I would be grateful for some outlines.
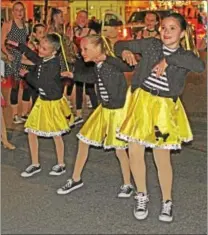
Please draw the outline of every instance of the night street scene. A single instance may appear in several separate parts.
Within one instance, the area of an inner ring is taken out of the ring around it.
[[[104,0],[100,1],[90,0],[1,0],[1,204],[1,234],[171,234],[207,234],[207,1],[201,0],[168,1],[162,0]]]

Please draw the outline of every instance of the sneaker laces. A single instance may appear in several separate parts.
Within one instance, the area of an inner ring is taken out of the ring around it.
[[[137,202],[136,208],[137,210],[141,210],[145,211],[146,209],[147,203],[149,200],[147,195],[144,195],[140,193],[141,194],[136,195],[135,198]]]
[[[72,179],[68,179],[66,184],[61,188],[64,190],[70,188],[73,182],[73,180]]]
[[[36,165],[31,164],[31,165],[27,167],[25,171],[28,172],[29,172],[35,167],[39,167]]]
[[[130,188],[133,188],[132,185],[123,185],[119,188],[124,192],[128,192],[126,191]]]
[[[61,165],[56,164],[58,165],[53,166],[52,169],[53,170],[55,171],[60,170],[58,169],[65,167]]]
[[[167,202],[163,202],[162,205],[162,210],[161,214],[165,214],[170,215],[172,205],[172,201],[165,201]]]

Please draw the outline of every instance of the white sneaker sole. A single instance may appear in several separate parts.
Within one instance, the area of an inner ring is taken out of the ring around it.
[[[13,121],[13,124],[23,124],[25,122],[21,120],[22,121]]]
[[[80,124],[84,122],[84,120],[82,120],[78,121],[76,123],[76,121],[71,125],[75,124],[73,125],[77,125]]]
[[[118,194],[118,198],[130,198],[133,193],[133,190],[130,194],[126,194],[122,193]]]
[[[62,188],[61,188],[57,190],[57,194],[61,195],[65,195],[77,189],[82,187],[84,184],[85,183],[82,183],[78,185],[72,188],[71,188],[68,190],[63,191]]]
[[[65,170],[61,172],[57,172],[59,173],[53,171],[49,172],[49,175],[55,176],[59,176],[67,172],[66,171],[67,170]]]
[[[141,215],[136,214],[135,210],[134,209],[134,214],[135,218],[139,220],[143,220],[147,218],[148,214],[148,210],[146,211],[147,212]]]
[[[173,217],[166,216],[160,215],[159,216],[159,220],[163,222],[172,222],[173,221]]]
[[[25,172],[23,172],[21,173],[21,177],[27,178],[33,176],[35,174],[40,172],[42,170],[40,169],[34,172],[29,174]]]

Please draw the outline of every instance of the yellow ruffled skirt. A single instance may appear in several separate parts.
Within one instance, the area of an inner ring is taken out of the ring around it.
[[[147,147],[167,149],[181,149],[181,142],[190,142],[193,138],[188,119],[185,112],[182,104],[179,97],[175,103],[172,98],[166,98],[152,95],[148,92],[141,89],[138,89],[132,94],[131,101],[129,104],[127,115],[124,121],[118,130],[116,135],[119,139],[124,140],[128,142],[136,142],[146,146]]]
[[[127,142],[120,140],[116,138],[116,131],[121,125],[125,118],[127,112],[127,108],[129,105],[131,94],[130,89],[127,93],[126,101],[124,107],[120,109],[108,109],[101,106],[103,105],[99,105],[96,109],[91,115],[85,123],[77,135],[78,138],[84,143],[98,147],[104,147],[104,149],[112,149],[110,148],[119,149],[126,149],[128,144]]]
[[[31,132],[39,136],[48,137],[59,136],[65,133],[70,131],[70,125],[72,125],[74,121],[74,117],[67,103],[67,99],[64,97],[58,100],[49,101],[43,100],[42,100],[39,96],[25,124],[25,132]]]

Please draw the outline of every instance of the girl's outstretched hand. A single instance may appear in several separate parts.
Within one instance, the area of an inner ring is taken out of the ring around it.
[[[7,40],[6,43],[12,46],[17,47],[19,46],[19,43],[11,40]]]
[[[71,72],[69,71],[65,71],[61,73],[61,75],[62,77],[66,77],[73,78],[74,76],[75,75]]]
[[[130,66],[133,66],[137,64],[137,61],[134,55],[131,51],[127,50],[124,50],[122,53],[122,59],[127,62]]]
[[[156,77],[161,77],[159,76],[163,75],[164,72],[168,65],[166,62],[165,58],[159,62],[153,69],[154,70],[151,70],[156,72]]]

